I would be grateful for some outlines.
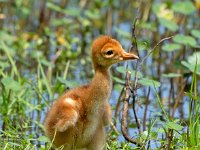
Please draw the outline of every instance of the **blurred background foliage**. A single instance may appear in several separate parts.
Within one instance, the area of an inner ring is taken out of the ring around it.
[[[170,146],[167,129],[179,131],[186,126],[189,116],[195,115],[198,120],[199,108],[198,106],[192,114],[189,105],[199,98],[200,52],[200,0],[187,0],[183,1],[175,0],[142,0],[138,1],[126,0],[121,1],[117,0],[41,0],[0,0],[0,116],[0,127],[1,135],[0,146],[6,149],[14,148],[27,149],[36,148],[45,149],[47,140],[43,135],[43,127],[44,115],[54,99],[63,92],[80,84],[87,83],[92,77],[94,73],[91,63],[90,57],[90,48],[92,40],[103,34],[108,34],[122,42],[123,46],[127,51],[130,47],[132,42],[132,28],[135,20],[138,16],[135,31],[140,58],[144,58],[153,47],[162,39],[166,37],[173,36],[174,37],[159,44],[151,55],[145,60],[139,68],[139,80],[140,88],[138,94],[138,115],[143,125],[143,131],[144,145],[148,145],[149,141],[154,140],[153,144],[149,144],[151,148],[166,148],[167,144],[171,149],[193,147],[197,146],[200,140],[198,122],[193,126],[195,130],[191,139],[188,139],[186,132],[171,140],[172,144]],[[115,66],[112,70],[114,83],[114,90],[111,101],[115,113],[114,120],[115,124],[118,128],[120,124],[120,112],[122,105],[122,100],[117,100],[123,87],[126,69],[122,63]],[[151,118],[161,116],[155,112],[160,110],[156,98],[155,92],[150,92],[149,97],[147,95],[153,85],[158,87],[157,91],[163,105],[172,121],[161,123],[164,130],[154,130],[151,135],[145,129],[151,126],[152,122]],[[124,142],[123,138],[111,131],[108,140],[107,149],[135,149],[128,143]],[[134,64],[132,64],[129,69],[134,77]],[[135,124],[130,121],[130,128],[136,128]],[[149,116],[144,119],[143,113]],[[134,129],[130,134],[136,133]],[[144,112],[146,107],[149,112]],[[147,108],[150,102],[151,108]],[[165,138],[158,136],[163,134]],[[198,77],[193,77],[193,73]],[[117,141],[122,142],[120,145]],[[154,113],[153,109],[157,109]]]

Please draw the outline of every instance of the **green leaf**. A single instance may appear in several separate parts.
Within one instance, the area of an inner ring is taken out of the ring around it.
[[[179,50],[181,47],[181,45],[173,43],[171,44],[166,44],[163,46],[162,47],[163,51],[170,52],[177,50]]]
[[[55,11],[57,11],[63,13],[64,10],[60,7],[53,3],[49,2],[47,2],[47,7]]]
[[[0,41],[4,41],[5,42],[10,43],[14,42],[15,38],[12,34],[10,34],[5,31],[2,31],[1,29],[0,33],[0,37],[4,37],[2,38],[0,38]]]
[[[191,34],[195,37],[200,39],[200,30],[195,30],[195,29],[191,31]]]
[[[156,14],[157,16],[158,12],[160,12],[161,7],[164,5],[160,3],[153,3],[152,9],[155,14]]]
[[[38,58],[38,64],[39,62],[38,67],[38,71],[41,71],[40,72],[41,73],[44,84],[45,85],[49,95],[50,95],[51,98],[52,94],[52,90],[49,83],[46,75],[44,69],[41,64],[40,60]],[[40,83],[40,80],[39,81]],[[39,72],[38,72],[38,73],[39,73]]]
[[[112,77],[114,81],[118,83],[123,84],[125,83],[125,81],[117,77]]]
[[[126,72],[126,67],[124,66],[119,66],[115,69],[119,72],[125,74]],[[132,76],[134,77],[135,75],[135,71],[129,68],[128,67],[128,71],[130,71]],[[138,78],[141,78],[143,76],[141,72],[138,72],[137,74]]]
[[[162,128],[158,128],[157,132],[160,133],[165,133],[165,130]]]
[[[0,68],[4,68],[2,69],[9,67],[11,65],[7,62],[0,61]]]
[[[174,123],[178,123],[180,120],[181,119],[177,119],[173,120]]]
[[[193,68],[193,65],[188,63],[189,62],[184,61],[181,61],[181,64],[187,68],[192,71],[191,69]]]
[[[154,131],[151,131],[150,136],[151,134],[151,139],[154,140],[156,140],[158,136],[158,132]]]
[[[148,131],[143,131],[141,134],[142,139],[146,140],[144,139],[146,139],[148,135]]]
[[[81,10],[76,8],[71,7],[73,8],[71,8],[63,9],[59,6],[53,3],[49,2],[47,2],[47,7],[55,11],[65,14],[69,16],[73,16],[76,17],[80,16]]]
[[[48,67],[52,67],[50,68],[54,67],[54,64],[53,64],[46,60],[42,59],[41,61],[41,65],[42,64]]]
[[[65,79],[61,78],[63,77],[59,77],[57,78],[60,83],[64,84],[68,87],[72,88],[78,85],[79,84],[75,81],[69,81]]]
[[[92,22],[88,19],[79,17],[80,22],[82,22],[82,24],[84,27],[91,26]],[[78,42],[79,42],[79,41],[78,40]]]
[[[191,14],[192,13],[196,10],[195,7],[191,1],[182,1],[180,2],[175,2],[177,3],[173,4],[172,9],[176,12],[181,13],[187,15]]]
[[[141,72],[137,71],[137,76],[138,78],[142,78],[143,76]],[[135,77],[136,70],[135,72],[135,70],[131,70],[131,76],[134,77]]]
[[[122,73],[126,73],[126,67],[124,66],[119,66],[115,69],[119,72]],[[129,68],[128,71],[130,71]]]
[[[6,77],[1,80],[1,81],[6,88],[11,90],[14,91],[20,91],[21,89],[21,85],[16,81],[10,77]]]
[[[191,71],[193,72],[194,70],[194,65],[190,64],[189,63],[185,61],[181,61],[181,64],[187,68]]]
[[[82,16],[81,15],[81,10],[79,8],[71,7],[73,8],[68,8],[64,10],[64,13],[69,16],[78,17]]]
[[[159,21],[161,25],[174,32],[177,31],[178,27],[178,25],[174,22],[171,21],[164,18],[159,18]]]
[[[137,41],[138,49],[139,50],[148,50],[150,48],[150,44],[146,41]]]
[[[6,54],[8,58],[13,70],[17,76],[19,78],[20,78],[19,75],[19,73],[17,67],[15,63],[15,61],[12,55],[12,53],[10,47],[7,46],[5,42],[1,41],[0,42],[0,50],[2,48]]]
[[[181,64],[187,68],[192,72],[196,71],[195,70],[195,66],[197,65],[196,70],[197,68],[196,73],[200,75],[200,52],[195,52],[197,53],[193,53],[193,55],[189,56],[187,60],[188,61],[181,61]]]
[[[174,130],[179,131],[183,129],[183,126],[180,125],[173,122],[167,122],[166,124],[166,128],[167,127]]]
[[[56,19],[52,19],[52,22],[51,20],[52,25],[58,26],[63,25],[68,25],[73,22],[72,21],[72,20],[68,18],[61,18],[63,19],[59,18],[60,19],[54,18]]]
[[[140,21],[142,22],[137,26],[140,28],[147,29],[149,32],[149,30],[155,32],[157,31],[156,24],[155,22],[144,22]]]
[[[194,100],[200,100],[200,96],[197,96],[192,93],[188,92],[184,92],[185,94],[185,95]]]
[[[155,84],[155,87],[159,87],[161,85],[160,82],[150,79],[146,78],[143,78],[139,80],[138,79],[138,83],[144,86],[154,86]]]
[[[197,65],[195,64],[200,65],[200,52],[196,52],[194,53],[190,56],[188,57],[187,61],[191,64],[195,65]]]
[[[122,89],[125,82],[124,80],[123,83],[124,84],[116,84],[114,85],[114,89],[118,92],[120,92]]]
[[[177,34],[177,35],[173,37],[173,40],[178,43],[188,45],[193,47],[197,47],[197,43],[195,39],[193,37],[180,34]]]
[[[85,14],[88,18],[93,19],[99,19],[101,17],[100,13],[98,9],[93,10],[95,11],[87,10],[86,9]]]
[[[117,32],[120,36],[121,35],[128,39],[131,39],[131,34],[130,33],[123,30],[119,28],[115,27],[114,29],[116,33]]]
[[[172,78],[181,77],[182,75],[181,74],[173,73],[169,73],[167,74],[162,74],[162,77],[168,78]]]
[[[49,139],[45,136],[40,136],[38,139],[38,141],[43,142],[49,142]]]

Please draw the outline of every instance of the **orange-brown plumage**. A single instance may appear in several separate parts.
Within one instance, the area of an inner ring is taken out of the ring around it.
[[[95,70],[95,74],[90,84],[73,89],[64,94],[56,101],[55,101],[47,115],[45,121],[45,126],[46,134],[53,142],[56,147],[64,146],[64,149],[69,150],[74,149],[85,148],[89,150],[101,150],[104,148],[105,140],[105,126],[108,125],[111,120],[111,110],[108,101],[112,90],[109,68],[112,64],[125,60],[138,59],[136,55],[125,52],[119,42],[115,40],[108,36],[101,36],[94,41],[92,45],[91,55],[93,64]]]

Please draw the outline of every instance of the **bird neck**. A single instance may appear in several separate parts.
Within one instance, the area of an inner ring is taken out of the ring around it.
[[[111,87],[112,83],[112,82],[110,78],[110,70],[109,68],[97,67],[99,68],[95,68],[95,74],[92,80],[91,85],[91,89],[93,94],[93,98],[96,102],[98,100],[104,102],[102,101],[107,101],[109,98],[111,93],[112,85]]]

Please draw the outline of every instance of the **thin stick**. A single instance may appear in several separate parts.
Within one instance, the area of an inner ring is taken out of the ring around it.
[[[137,72],[139,65],[138,66],[139,62],[138,60],[136,63],[136,69],[134,81],[133,92],[132,90],[133,94],[132,96],[133,100],[133,103],[132,101],[133,106],[133,110],[134,116],[136,123],[139,133],[140,135],[141,133],[141,128],[136,112],[135,104],[136,102],[137,88],[138,74],[138,70]],[[132,42],[131,49],[133,49],[135,43],[135,45],[136,50],[138,57],[139,55],[138,47],[137,43],[137,39],[135,33],[136,25],[138,18],[138,14],[140,13],[137,13],[137,16],[134,22],[134,24],[132,30],[132,37],[134,40],[134,42]],[[139,12],[139,9],[138,10]]]
[[[110,124],[114,132],[118,135],[120,135],[120,134],[117,129],[115,124],[112,122],[110,122]]]
[[[157,46],[161,44],[161,43],[174,37],[175,36],[169,36],[171,37],[167,37],[162,39],[151,49],[150,50],[148,54],[142,59],[139,65],[142,65],[145,60],[151,55]]]
[[[130,90],[129,86],[130,82],[130,76],[131,76],[129,71],[127,71],[126,74],[126,83],[125,92],[125,96],[123,108],[122,118],[121,123],[121,127],[122,133],[125,139],[134,144],[140,145],[141,144],[137,143],[136,139],[132,138],[128,135],[127,127],[127,123],[128,109],[129,102],[130,96],[129,94]]]
[[[143,118],[143,131],[147,130],[146,129],[146,117],[149,103],[150,89],[151,89],[149,86],[148,91],[148,92],[145,103],[145,108]]]
[[[137,139],[132,138],[128,135],[127,126],[128,107],[129,103],[130,95],[130,91],[132,92],[130,84],[130,80],[131,74],[128,70],[128,65],[127,63],[126,70],[127,68],[126,75],[126,82],[125,93],[125,97],[123,105],[123,111],[121,124],[121,128],[123,135],[125,139],[132,143],[140,146],[140,143],[135,140]],[[134,48],[134,44],[136,45],[136,49],[138,50],[136,37],[134,31],[135,33],[135,28],[138,17],[139,16],[137,16],[134,22],[134,24],[132,30],[132,35],[133,41],[132,39],[131,49],[130,47],[129,52],[133,50]],[[135,99],[133,99],[133,104],[134,117],[135,117],[137,125],[138,125],[138,121],[135,109]],[[140,133],[140,128],[138,128],[139,130]],[[136,96],[132,97],[134,98]],[[139,8],[138,11],[139,13]],[[137,52],[138,54],[138,51]]]
[[[151,54],[159,44],[166,40],[168,40],[172,38],[174,36],[169,36],[171,37],[167,37],[165,38],[160,40],[150,51],[141,61],[140,63],[137,62],[136,66],[135,77],[133,87],[133,99],[134,101],[137,94],[137,89],[138,75],[138,71],[140,67],[141,67],[143,63]],[[137,118],[134,119],[136,119],[136,123],[139,131],[140,134],[141,132],[140,125],[138,121],[137,123]],[[134,106],[133,109],[134,114],[135,112],[134,108],[135,110],[135,105],[132,106]],[[135,116],[137,117],[136,114]]]
[[[174,117],[175,112],[178,105],[180,102],[182,94],[183,95],[186,84],[187,84],[188,78],[184,81],[184,82],[182,87],[180,91],[175,99],[175,103],[172,111],[172,115],[170,116]]]
[[[126,80],[125,93],[125,97],[123,105],[123,110],[121,123],[121,127],[122,133],[125,139],[134,144],[136,144],[140,146],[140,142],[137,142],[136,139],[132,138],[128,135],[127,126],[128,107],[129,103],[130,95],[129,93],[131,92],[134,94],[132,95],[133,101],[133,111],[137,126],[140,135],[141,133],[141,129],[139,121],[137,117],[136,111],[135,108],[135,103],[137,92],[138,74],[139,67],[141,67],[141,66],[146,59],[148,58],[158,45],[164,41],[172,38],[174,36],[172,36],[160,40],[141,61],[142,62],[137,61],[136,66],[135,77],[133,85],[133,90],[131,89],[130,82],[130,76],[131,76],[129,71],[128,70],[128,65],[125,67],[127,68],[126,75]],[[135,45],[138,56],[139,56],[139,53],[137,43],[137,39],[135,33],[136,21],[137,23],[138,17],[139,16],[137,16],[134,22],[134,24],[132,30],[132,42],[131,47],[129,50],[129,52],[133,50]],[[136,14],[138,15],[138,13]],[[139,9],[138,10],[139,12]]]

